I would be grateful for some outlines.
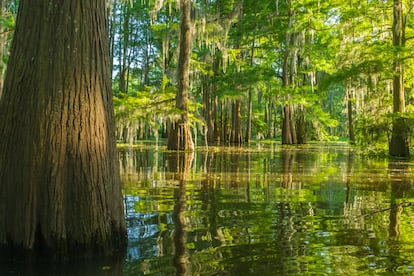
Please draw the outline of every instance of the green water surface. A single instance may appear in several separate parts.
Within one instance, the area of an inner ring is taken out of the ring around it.
[[[340,146],[311,146],[295,148],[283,148],[279,145],[256,145],[251,148],[212,148],[194,153],[170,153],[157,149],[143,149],[125,150],[120,153],[121,170],[124,188],[129,244],[124,270],[125,275],[375,275],[407,275],[414,271],[414,216],[413,163],[405,161],[371,160],[355,156],[351,148]]]

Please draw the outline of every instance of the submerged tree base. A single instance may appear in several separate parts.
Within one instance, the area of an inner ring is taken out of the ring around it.
[[[16,260],[26,262],[64,262],[70,260],[74,260],[98,258],[124,259],[127,246],[127,236],[123,227],[116,227],[113,222],[111,231],[105,235],[107,239],[103,240],[103,235],[97,231],[89,238],[88,243],[76,241],[69,235],[65,238],[52,237],[45,240],[39,226],[36,232],[35,242],[32,248],[27,248],[20,244],[13,243],[12,239],[8,238],[6,242],[0,245],[0,257],[2,261],[10,262]]]
[[[393,124],[392,135],[391,140],[389,146],[389,152],[390,156],[395,157],[401,157],[406,158],[410,156],[409,145],[408,135],[408,131],[406,131],[410,128],[407,126],[407,121],[402,118],[396,118]]]
[[[188,122],[187,123],[185,119],[182,119],[178,122],[174,123],[173,122],[169,132],[168,143],[168,149],[171,150],[194,150],[194,144],[192,139],[191,132]]]

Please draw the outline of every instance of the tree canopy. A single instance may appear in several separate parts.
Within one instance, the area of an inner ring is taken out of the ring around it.
[[[409,146],[413,122],[414,84],[413,48],[414,34],[414,2],[409,0],[361,1],[279,0],[271,1],[236,0],[226,1],[193,0],[191,4],[192,37],[188,95],[189,99],[188,116],[193,136],[204,139],[209,144],[243,144],[253,139],[279,139],[286,144],[300,144],[309,141],[344,140],[398,156],[409,156],[409,152],[395,145]],[[108,11],[111,48],[113,87],[117,120],[117,138],[119,142],[133,143],[138,140],[156,137],[167,137],[169,125],[176,122],[182,112],[173,104],[179,81],[176,70],[179,66],[180,9],[178,0],[138,0],[129,1],[113,0]]]

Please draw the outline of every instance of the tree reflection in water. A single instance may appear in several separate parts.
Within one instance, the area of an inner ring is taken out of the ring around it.
[[[405,198],[405,193],[411,189],[411,181],[409,177],[408,168],[408,162],[389,162],[389,169],[390,173],[396,177],[391,178],[391,193],[389,223],[389,235],[391,239],[398,239],[400,232],[400,222],[401,214],[403,210],[403,205],[401,201]]]
[[[136,171],[136,176],[124,175],[124,180],[131,181],[126,192],[131,233],[130,255],[126,269],[128,273],[168,275],[175,273],[179,275],[241,275],[245,273],[252,275],[280,275],[294,273],[312,274],[353,275],[360,273],[364,275],[391,272],[412,272],[414,268],[414,240],[409,236],[414,226],[411,222],[414,215],[410,202],[414,203],[414,191],[412,185],[414,163],[393,165],[386,161],[360,159],[352,154],[352,149],[320,147],[308,148],[282,148],[261,152],[237,148],[230,150],[218,148],[207,152],[197,151],[194,156],[183,153],[156,153],[136,156],[150,156],[148,163],[142,162],[135,157],[136,163],[145,166],[123,170],[127,172]]]
[[[174,250],[173,263],[176,269],[176,275],[187,275],[188,271],[188,256],[186,248],[187,239],[186,238],[186,209],[187,205],[186,194],[186,185],[188,173],[190,169],[194,155],[192,152],[175,152],[173,153],[164,154],[165,159],[172,180],[178,180],[178,186],[174,191],[174,209],[172,214],[174,225],[174,232],[173,236],[174,244]]]

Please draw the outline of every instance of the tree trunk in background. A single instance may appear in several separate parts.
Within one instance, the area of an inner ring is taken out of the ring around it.
[[[296,70],[296,66],[295,62],[296,56],[295,51],[289,48],[294,48],[295,41],[294,34],[289,31],[287,31],[285,40],[286,46],[282,68],[282,88],[285,89],[291,88],[294,84],[294,77]],[[282,130],[282,144],[296,144],[297,142],[295,124],[294,107],[292,103],[289,103],[290,95],[288,95],[288,101],[283,107]],[[294,12],[290,9],[291,1],[288,1],[287,3],[289,7],[288,16],[289,20],[288,25],[289,27],[293,26],[294,22]]]
[[[204,76],[204,80],[202,84],[203,86],[203,115],[205,120],[207,131],[206,136],[207,134],[207,141],[209,145],[215,144],[218,138],[217,137],[216,123],[217,118],[216,109],[217,111],[216,102],[216,97],[211,95],[215,93],[211,90],[214,86],[212,83],[212,79],[208,76]]]
[[[353,119],[353,97],[351,89],[351,81],[349,81],[349,83],[347,86],[347,108],[348,120],[349,136],[350,144],[353,145],[355,144],[355,137]]]
[[[297,144],[306,144],[306,131],[305,112],[305,108],[303,105],[299,105],[298,110],[296,122],[296,128]]]
[[[175,122],[173,122],[169,132],[168,143],[168,150],[194,150],[194,145],[189,124],[188,113],[188,100],[189,78],[189,67],[191,47],[191,21],[190,12],[191,4],[190,0],[180,0],[181,19],[180,28],[180,43],[179,48],[180,48],[178,64],[178,90],[176,96],[176,107],[182,112],[179,119]]]
[[[127,5],[124,6],[123,15],[123,41],[121,55],[120,59],[121,63],[120,66],[119,87],[119,91],[125,93],[127,93],[127,89],[128,67],[127,60],[128,54],[127,54],[129,43],[129,13]]]
[[[114,10],[117,6],[117,0],[113,0],[111,4],[111,8],[107,10],[107,16],[109,23],[109,35],[110,59],[111,77],[111,81],[113,78],[112,74],[113,74],[112,70],[114,67],[115,47],[115,39],[116,29],[117,19],[116,21],[117,16],[114,14]]]
[[[293,105],[285,105],[283,108],[283,114],[282,135],[282,144],[289,144],[287,145],[297,144],[297,140],[295,128],[294,118]]]
[[[237,101],[232,102],[231,107],[232,112],[231,115],[232,120],[231,125],[231,130],[230,143],[236,145],[241,145],[243,142],[242,136],[241,119],[241,115],[240,108],[241,110],[241,105],[239,100],[235,100]]]
[[[227,106],[226,102],[222,100],[219,101],[220,121],[220,138],[219,136],[220,140],[219,141],[223,144],[228,143],[229,141],[228,128],[228,121],[227,110],[226,106]]]
[[[249,88],[248,93],[248,114],[246,132],[245,137],[245,141],[246,143],[250,143],[251,138],[252,120],[253,113],[252,94],[252,89],[254,88]]]
[[[405,112],[405,102],[404,79],[404,65],[400,54],[396,53],[394,57],[393,96],[393,111],[396,116],[393,121],[392,131],[392,135],[389,147],[389,152],[391,156],[405,157],[409,157],[409,138],[408,136],[409,132],[406,120],[400,116]],[[393,13],[393,24],[392,28],[393,40],[393,46],[395,47],[395,51],[401,51],[397,48],[405,47],[405,20],[403,14],[403,7],[402,0],[394,0]]]
[[[127,242],[115,138],[114,119],[111,88],[109,52],[106,24],[106,3],[102,0],[21,0],[12,50],[2,99],[0,103],[0,211],[0,239],[2,252],[8,255],[23,254],[32,257],[45,257],[55,259],[88,257],[100,255],[115,255],[119,250],[124,251]]]

